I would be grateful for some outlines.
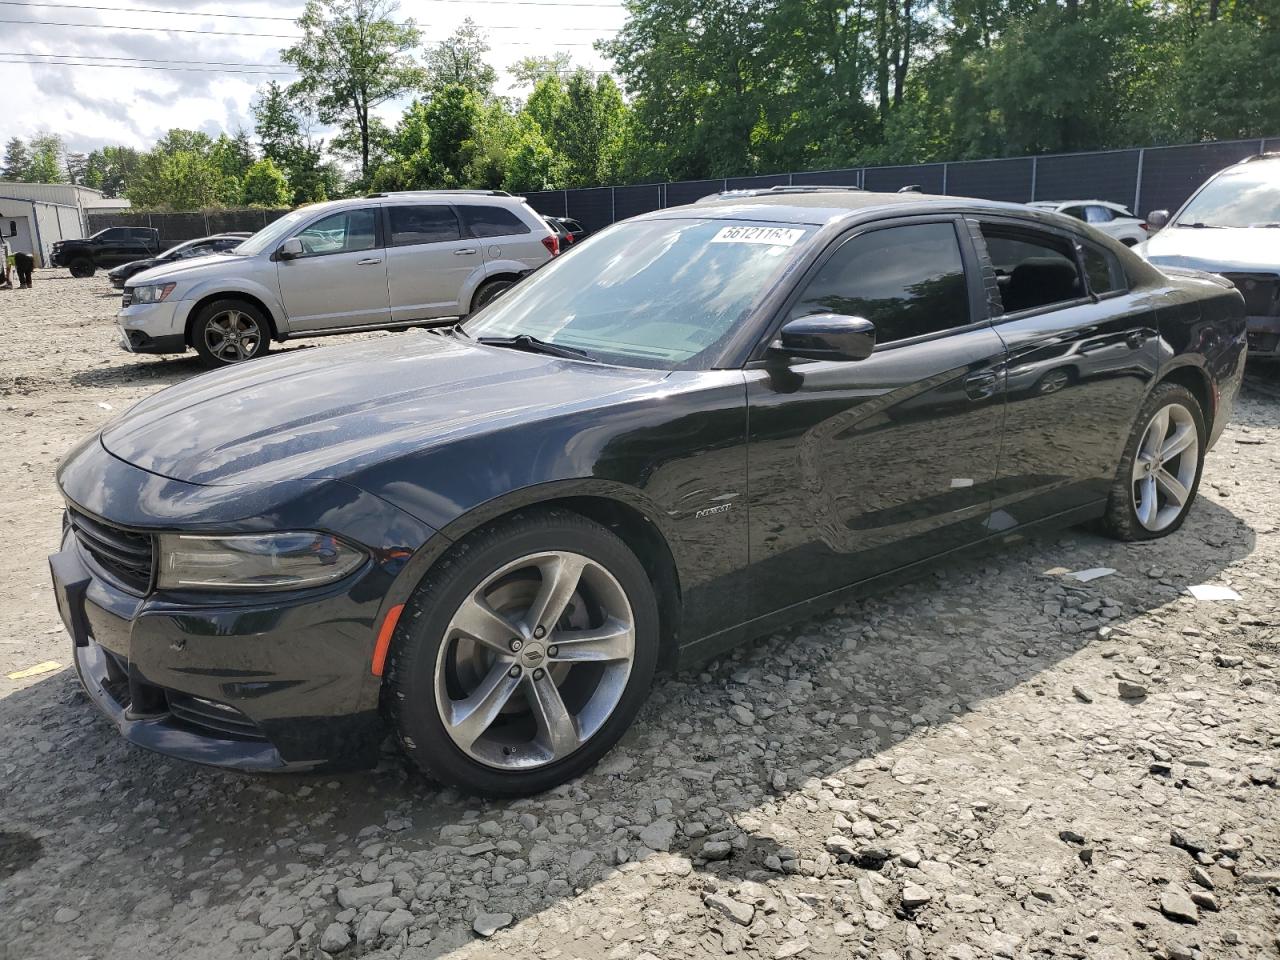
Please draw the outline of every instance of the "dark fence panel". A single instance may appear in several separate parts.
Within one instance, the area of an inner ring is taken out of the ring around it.
[[[1134,203],[1140,150],[1128,150],[1088,154],[1051,155],[1037,158],[1036,171],[1035,200],[1049,200],[1100,199],[1122,204],[1128,207]]]
[[[692,203],[705,196],[722,191],[725,187],[725,181],[720,179],[713,180],[689,181],[667,183],[665,192],[666,196],[665,206],[670,207]]]
[[[1221,142],[1172,147],[1149,148],[1145,151],[1139,204],[1141,209],[1133,212],[1140,216],[1153,209],[1175,210],[1211,175],[1224,167],[1257,153],[1261,141],[1255,140]]]
[[[662,208],[662,184],[650,184],[648,185],[615,187],[614,210],[616,219],[620,220]]]
[[[1032,162],[1030,158],[1014,158],[1009,159],[947,163],[947,194],[958,196],[1024,203],[1032,199]]]
[[[614,222],[612,187],[574,189],[568,192],[568,216],[579,221],[589,231],[596,231]]]
[[[863,188],[868,191],[895,192],[906,186],[919,185],[922,192],[932,194],[942,194],[946,191],[944,165],[939,163],[907,166],[871,167],[864,170]]]
[[[558,190],[554,191],[544,191],[525,194],[525,198],[533,209],[544,216],[566,216],[566,191]]]
[[[762,175],[731,178],[727,178],[727,189],[731,190],[740,189],[763,189],[774,186],[788,185],[790,180],[790,174],[777,174],[773,175]]]
[[[117,213],[97,213],[89,212],[87,216],[88,227],[90,235],[109,228],[116,227],[139,226],[151,226],[146,220],[145,214],[141,219],[137,214]]]
[[[1280,138],[1265,140],[1264,145],[1263,152],[1280,152]]]
[[[848,169],[803,172],[792,174],[792,181],[794,185],[809,186],[849,186],[856,187],[861,186],[862,171],[856,168]]]

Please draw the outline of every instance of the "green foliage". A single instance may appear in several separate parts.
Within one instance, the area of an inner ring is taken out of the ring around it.
[[[468,16],[451,36],[428,50],[425,59],[428,95],[433,97],[450,85],[460,86],[481,98],[489,96],[497,79],[496,70],[484,59],[490,48],[476,25]]]
[[[563,181],[563,163],[544,139],[540,127],[529,113],[522,113],[515,120],[513,135],[507,155],[502,188],[511,191],[527,191],[551,189],[560,186]]]
[[[29,159],[22,179],[28,182],[39,183],[61,183],[67,180],[63,159],[65,148],[62,138],[55,134],[43,133],[31,138],[29,145]]]
[[[87,158],[84,179],[85,185],[102,191],[105,197],[113,198],[124,196],[127,184],[137,175],[141,165],[141,153],[132,147],[114,146],[105,146],[89,153]]]
[[[412,20],[398,22],[394,19],[399,6],[390,0],[308,0],[298,24],[304,34],[301,40],[281,52],[281,59],[297,68],[299,79],[288,88],[290,95],[304,101],[324,123],[338,124],[343,130],[342,143],[358,155],[362,180],[367,180],[372,170],[374,127],[373,109],[421,85],[425,77],[413,54],[420,40],[420,32]]]
[[[21,137],[13,137],[6,143],[3,165],[0,169],[0,178],[10,181],[23,181],[30,161],[30,157],[26,142]]]
[[[243,179],[242,201],[246,206],[274,208],[291,206],[292,192],[284,175],[270,158],[265,158],[256,162],[247,170]]]

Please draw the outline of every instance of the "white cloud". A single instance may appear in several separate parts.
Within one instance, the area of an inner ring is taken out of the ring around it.
[[[147,147],[172,126],[200,129],[213,133],[251,125],[250,105],[257,88],[271,77],[227,72],[196,72],[3,63],[5,136],[28,136],[46,129],[63,135],[71,149],[86,151],[104,143]],[[155,14],[7,7],[0,14],[3,19],[168,28],[166,32],[4,24],[0,51],[75,57],[163,59],[177,65],[216,60],[274,66],[287,39],[252,36],[224,36],[225,32],[287,34],[295,32],[292,22]],[[577,64],[598,70],[608,65],[588,44],[625,22],[621,5],[599,8],[502,4],[497,2],[451,3],[435,0],[402,0],[401,16],[412,16],[423,30],[427,44],[446,38],[468,15],[485,28],[491,49],[489,59],[500,72],[500,89],[510,88],[507,68],[523,56],[568,50]],[[296,12],[297,6],[282,7],[257,0],[220,0],[215,12],[278,17]],[[179,7],[177,0],[104,0],[120,7]],[[402,105],[390,104],[382,112],[391,120]],[[600,33],[580,27],[603,27]]]

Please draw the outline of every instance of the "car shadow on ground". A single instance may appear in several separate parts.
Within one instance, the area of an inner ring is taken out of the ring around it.
[[[721,884],[729,877],[765,879],[782,871],[854,877],[858,868],[823,858],[822,841],[791,834],[778,823],[785,805],[829,806],[852,822],[866,820],[858,798],[870,778],[890,778],[907,789],[929,771],[885,755],[908,739],[943,735],[982,704],[1028,684],[1038,693],[1047,673],[1091,644],[1122,642],[1131,625],[1255,550],[1254,531],[1228,509],[1202,496],[1181,532],[1160,542],[1123,545],[1077,529],[1002,550],[976,562],[958,563],[883,596],[855,603],[753,643],[700,671],[659,679],[650,703],[623,743],[587,776],[537,798],[487,802],[435,787],[411,772],[389,747],[378,770],[362,774],[266,777],[234,775],[157,757],[124,744],[88,704],[69,670],[0,700],[0,772],[8,786],[0,797],[0,901],[13,905],[0,920],[0,936],[18,956],[37,956],[55,907],[93,903],[110,890],[120,903],[114,921],[98,919],[76,953],[115,956],[120,928],[142,922],[162,956],[177,928],[230,922],[218,905],[244,919],[273,882],[297,872],[316,879],[307,913],[322,931],[338,910],[329,884],[369,863],[369,843],[391,850],[413,882],[403,899],[419,901],[420,956],[442,956],[469,942],[476,910],[537,915],[628,872],[695,870]],[[511,866],[494,873],[494,852],[470,847],[488,837],[516,841]],[[1045,571],[1110,566],[1117,574],[1084,584]],[[876,858],[883,839],[859,841],[851,858]],[[534,861],[538,845],[553,851],[546,865]],[[1104,619],[1099,607],[1120,608]],[[1097,639],[1104,624],[1113,639]]]

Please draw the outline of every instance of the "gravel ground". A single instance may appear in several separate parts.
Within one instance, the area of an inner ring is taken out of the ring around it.
[[[661,680],[637,726],[591,775],[539,798],[492,804],[425,784],[388,751],[379,770],[364,775],[260,778],[225,774],[159,758],[123,744],[79,692],[48,585],[45,555],[56,547],[60,507],[51,475],[66,448],[132,401],[198,371],[192,359],[134,359],[115,348],[114,297],[102,276],[85,282],[42,271],[33,291],[0,292],[0,315],[12,333],[0,373],[0,425],[8,448],[0,463],[0,544],[0,958],[538,957],[542,960],[672,960],[730,955],[753,958],[1238,958],[1279,957],[1280,903],[1280,541],[1278,400],[1247,394],[1209,463],[1199,500],[1182,532],[1153,545],[1121,545],[1078,530],[1034,541],[763,639],[699,673]],[[1183,589],[1200,582],[1234,586],[1238,602],[1196,602]],[[1085,584],[1062,573],[1102,565],[1117,572]],[[48,660],[63,666],[18,681],[5,676]]]

